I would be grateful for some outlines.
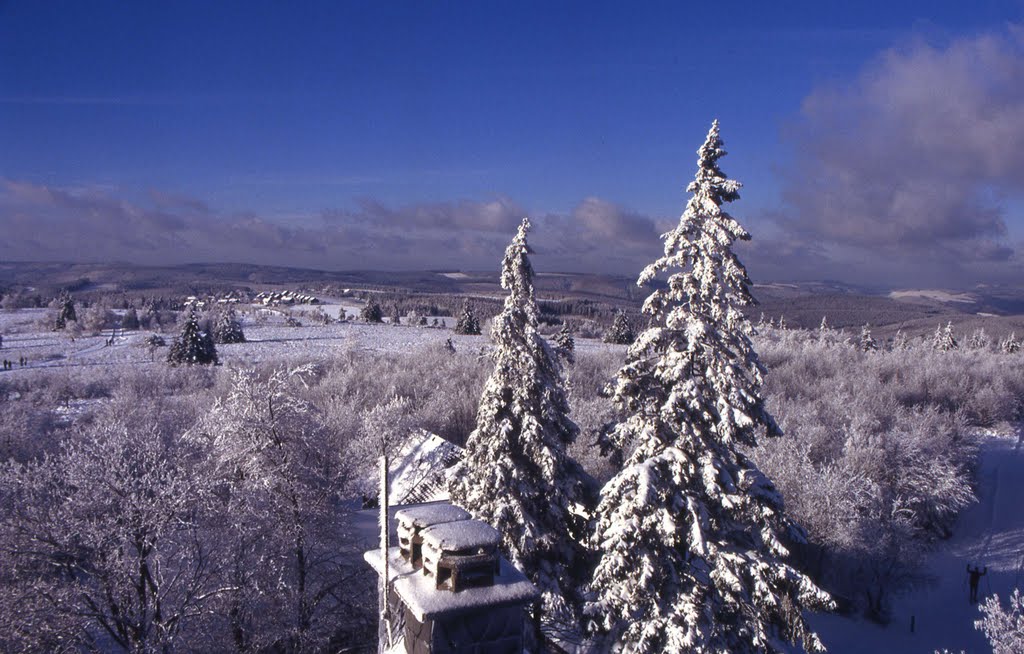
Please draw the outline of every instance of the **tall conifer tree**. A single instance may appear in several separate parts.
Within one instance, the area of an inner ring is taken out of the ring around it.
[[[527,241],[528,219],[524,219],[502,262],[501,285],[509,293],[502,312],[494,318],[491,336],[495,346],[494,369],[481,396],[476,427],[468,439],[461,468],[450,488],[452,500],[502,533],[502,548],[513,564],[525,572],[544,594],[540,619],[548,631],[570,629],[576,623],[575,594],[584,526],[576,514],[586,501],[587,486],[581,467],[566,454],[566,447],[576,439],[579,429],[569,416],[570,411],[558,358],[538,331],[538,315]]]
[[[738,198],[739,183],[726,177],[717,164],[725,153],[716,120],[700,150],[696,177],[686,190],[693,194],[676,228],[664,235],[664,255],[641,272],[638,284],[646,286],[660,273],[670,270],[667,286],[652,291],[642,310],[652,323],[630,348],[615,385],[615,402],[625,417],[608,432],[609,444],[625,455],[625,467],[602,488],[592,543],[599,557],[593,581],[594,600],[586,609],[598,630],[608,632],[624,652],[782,652],[793,643],[812,651],[823,649],[801,615],[801,607],[828,604],[828,596],[786,562],[786,540],[802,539],[803,532],[785,517],[780,493],[738,448],[754,445],[757,432],[779,433],[761,398],[762,368],[749,340],[750,326],[740,309],[751,302],[747,273],[731,249],[734,240],[749,240],[749,233],[720,207]]]

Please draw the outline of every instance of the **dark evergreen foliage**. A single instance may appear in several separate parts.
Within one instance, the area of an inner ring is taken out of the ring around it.
[[[191,307],[178,337],[171,346],[168,355],[168,362],[173,365],[182,364],[190,365],[197,364],[205,365],[218,363],[218,358],[213,339],[210,334],[200,330],[198,318],[194,307]]]
[[[369,323],[383,323],[383,312],[381,306],[377,301],[369,300],[364,306],[361,311],[360,316],[363,321]]]
[[[73,301],[70,295],[65,291],[60,294],[59,303],[58,315],[56,319],[54,329],[59,330],[65,329],[69,321],[77,321],[77,317]]]
[[[454,329],[456,334],[467,335],[479,335],[481,331],[480,323],[470,305],[466,303],[463,308]]]
[[[574,363],[574,357],[575,343],[572,331],[567,323],[564,323],[560,331],[554,335],[554,340],[556,353],[564,359],[568,363]]]
[[[136,330],[140,328],[140,321],[136,309],[131,306],[122,317],[121,324],[122,329],[131,330]]]
[[[611,326],[604,336],[604,342],[613,344],[628,345],[633,343],[635,339],[635,334],[626,317],[623,312],[618,312]]]
[[[233,308],[229,308],[221,313],[213,329],[214,339],[216,343],[226,344],[239,343],[245,342],[245,336],[240,322]]]

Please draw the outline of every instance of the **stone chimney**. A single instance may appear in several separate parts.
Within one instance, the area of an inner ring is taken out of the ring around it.
[[[524,646],[525,608],[539,598],[539,592],[528,579],[499,554],[500,534],[488,524],[473,519],[462,509],[446,502],[403,508],[396,513],[399,546],[389,549],[387,567],[380,550],[367,551],[363,557],[381,575],[388,569],[387,587],[391,611],[397,625],[390,649],[380,648],[390,654],[521,654]]]

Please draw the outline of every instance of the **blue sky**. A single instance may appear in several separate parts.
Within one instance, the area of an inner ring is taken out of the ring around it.
[[[872,281],[856,264],[874,255],[893,258],[859,234],[814,222],[821,211],[793,180],[807,171],[851,167],[863,139],[853,132],[839,145],[831,135],[850,125],[890,126],[894,119],[872,102],[837,127],[831,121],[870,92],[873,76],[898,78],[903,65],[955,66],[958,43],[980,60],[988,37],[1000,40],[1000,58],[1019,64],[1022,2],[704,3],[411,2],[365,3],[149,3],[0,1],[0,201],[0,225],[15,235],[39,226],[83,231],[62,245],[27,234],[0,247],[3,258],[113,258],[167,262],[221,258],[337,268],[492,267],[515,213],[530,213],[539,224],[537,239],[579,238],[587,249],[550,245],[547,267],[631,273],[659,246],[643,240],[679,216],[698,147],[712,119],[719,118],[730,155],[722,166],[746,188],[732,211],[757,237],[792,249],[790,267],[755,247],[752,270],[775,278],[841,276]],[[998,211],[997,225],[980,217],[961,231],[954,216],[922,251],[914,236],[905,266],[888,274],[912,283],[932,281],[925,262],[976,248],[980,238],[999,252],[943,283],[981,281],[1015,275],[1020,179],[1004,163],[966,183],[971,194],[986,193],[979,206],[916,208],[925,212]],[[211,239],[244,232],[245,247],[198,246],[188,239],[208,221],[219,224]],[[137,230],[114,251],[104,247],[121,224]],[[985,84],[1002,107],[1012,76]],[[92,234],[102,234],[105,242],[74,254]],[[878,207],[853,207],[839,198],[833,205],[878,215]],[[618,241],[628,250],[605,256]],[[889,51],[905,59],[885,64]]]

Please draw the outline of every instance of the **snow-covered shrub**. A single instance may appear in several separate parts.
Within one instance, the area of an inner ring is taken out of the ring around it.
[[[884,619],[889,595],[913,579],[920,557],[934,540],[946,535],[957,512],[971,501],[970,482],[976,446],[965,424],[993,424],[1017,417],[1024,397],[1024,380],[1001,362],[1001,355],[985,350],[936,351],[928,347],[874,353],[870,355],[792,330],[784,338],[768,332],[759,339],[760,352],[769,369],[765,384],[768,403],[788,438],[764,442],[751,454],[779,485],[794,516],[807,528],[813,548],[803,553],[810,567],[830,587],[856,601],[875,616]]]
[[[110,328],[116,326],[116,318],[113,312],[101,306],[97,303],[95,303],[83,311],[81,316],[79,322],[84,332],[91,335],[97,335]]]

